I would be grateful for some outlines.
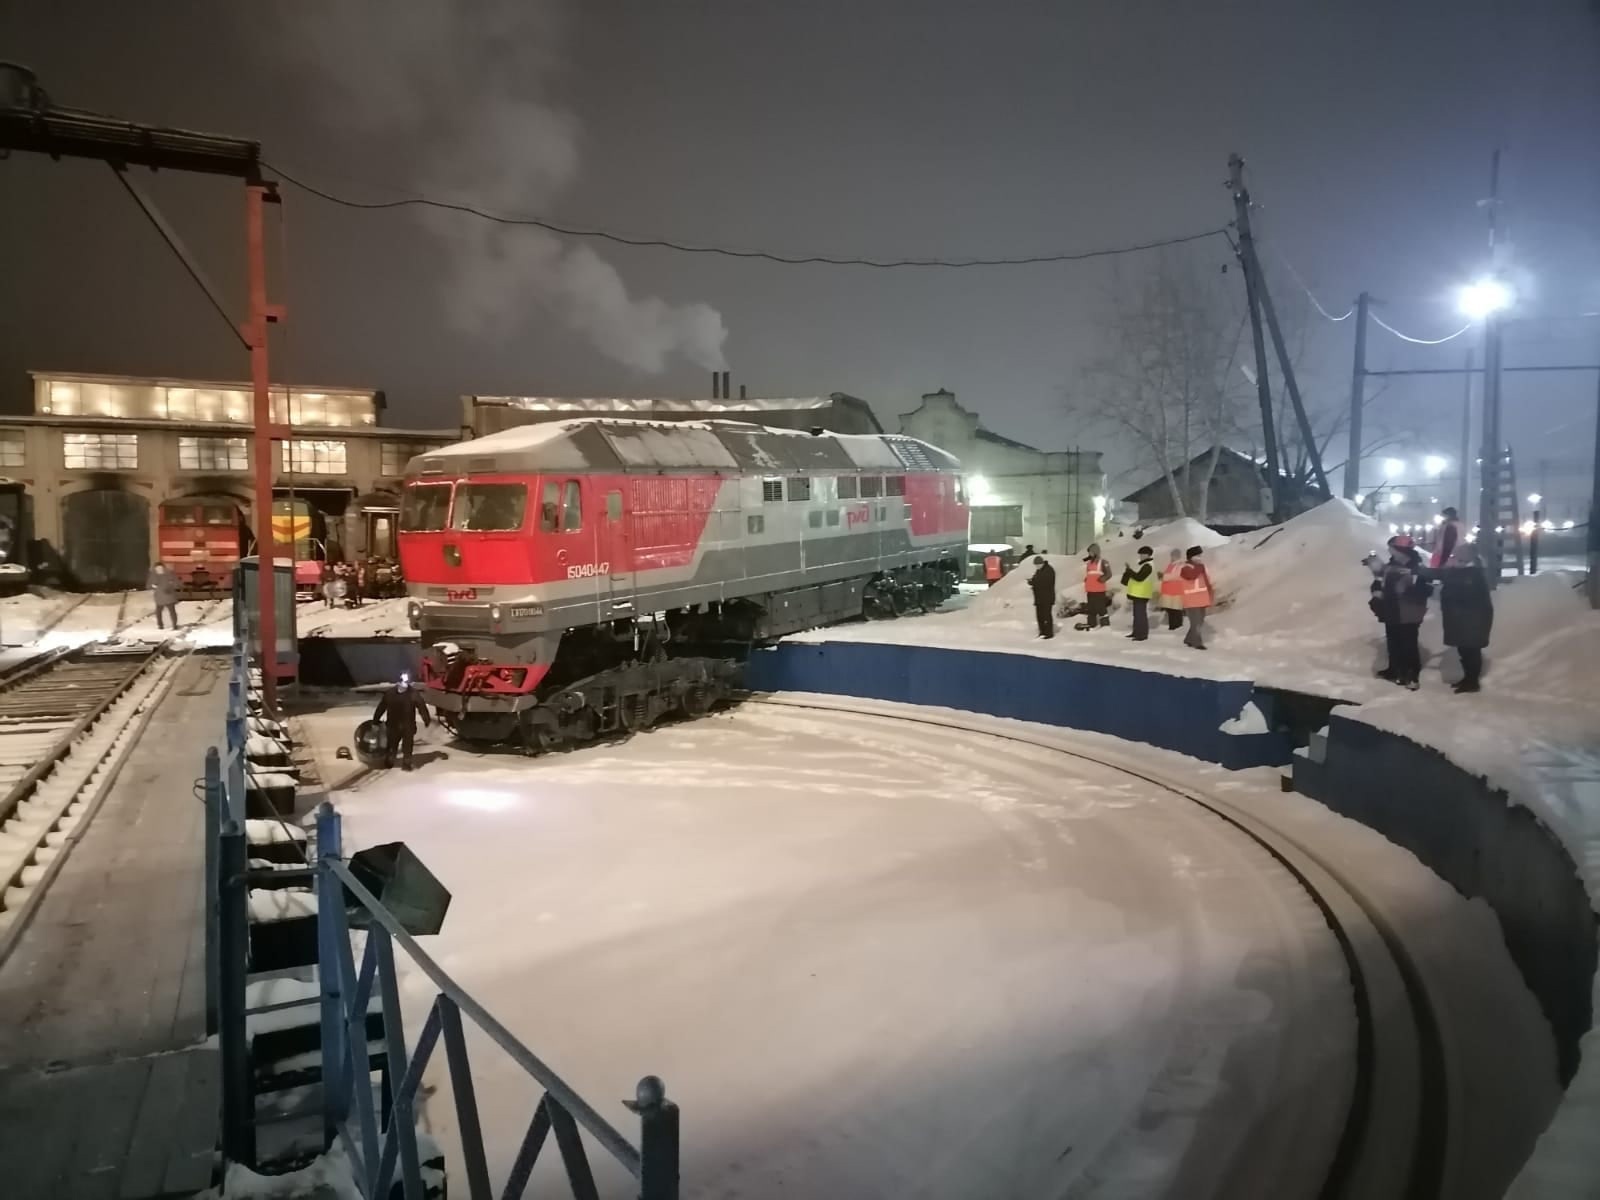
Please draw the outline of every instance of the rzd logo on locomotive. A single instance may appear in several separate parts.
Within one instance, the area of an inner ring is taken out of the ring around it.
[[[568,566],[566,573],[568,579],[577,579],[593,577],[609,573],[609,562],[590,563]]]

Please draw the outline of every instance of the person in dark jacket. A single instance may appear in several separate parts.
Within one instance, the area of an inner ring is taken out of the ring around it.
[[[1463,672],[1462,679],[1452,686],[1456,694],[1479,692],[1483,663],[1483,651],[1489,644],[1494,615],[1492,596],[1485,571],[1477,557],[1475,545],[1462,541],[1456,544],[1453,555],[1437,576],[1441,582],[1440,599],[1444,644],[1457,648]]]
[[[1401,534],[1388,539],[1389,559],[1381,564],[1375,561],[1370,565],[1375,575],[1370,606],[1385,628],[1388,664],[1377,676],[1413,690],[1420,686],[1421,663],[1418,633],[1425,614],[1431,588],[1422,575],[1421,558],[1409,536]]]
[[[151,569],[147,578],[147,585],[152,591],[158,628],[165,629],[167,625],[165,618],[170,620],[171,629],[177,630],[176,604],[181,582],[177,574],[163,562],[157,562]]]
[[[397,751],[401,755],[402,769],[411,771],[415,735],[419,716],[424,725],[431,725],[431,717],[426,704],[412,685],[408,675],[402,675],[395,688],[381,696],[372,719],[384,721],[387,733],[386,767],[393,767]]]
[[[1139,548],[1137,565],[1126,565],[1121,577],[1121,582],[1130,601],[1133,615],[1132,632],[1126,636],[1135,641],[1147,640],[1149,633],[1148,606],[1155,593],[1158,583],[1152,562],[1153,548],[1148,545],[1144,545]]]
[[[1033,561],[1036,569],[1028,581],[1033,597],[1039,636],[1042,640],[1054,638],[1053,613],[1056,596],[1056,577],[1054,569],[1043,556],[1036,556]]]

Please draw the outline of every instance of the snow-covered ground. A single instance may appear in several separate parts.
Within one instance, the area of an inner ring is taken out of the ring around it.
[[[173,635],[157,627],[151,592],[140,590],[82,595],[66,593],[28,593],[0,598],[0,646],[57,646],[115,636],[126,641],[166,641]],[[321,601],[299,603],[296,609],[300,637],[416,637],[407,620],[405,598],[366,602],[360,609],[327,609]],[[232,600],[180,601],[177,607],[180,631],[185,641],[194,645],[214,646],[230,644],[233,636]]]
[[[336,795],[351,846],[404,839],[455,895],[443,933],[427,943],[443,967],[625,1131],[633,1129],[619,1103],[642,1073],[659,1073],[683,1109],[685,1194],[732,1197],[1213,1196],[1313,1195],[1339,1129],[1350,1084],[1353,1015],[1342,960],[1317,909],[1278,866],[1195,808],[1135,779],[1008,741],[861,716],[754,705],[614,743],[533,761],[442,746],[434,730],[418,772],[359,776]],[[1527,1093],[1528,1119],[1483,1130],[1485,1162],[1525,1148],[1553,1099],[1553,1066],[1538,1054],[1504,1062],[1538,1012],[1498,944],[1495,923],[1377,835],[1278,791],[1271,771],[1232,776],[1175,755],[1013,722],[993,722],[1072,744],[1114,746],[1170,773],[1222,784],[1265,814],[1291,807],[1420,923],[1426,923],[1438,970],[1468,972],[1466,1040],[1485,1045],[1477,1095]],[[493,1173],[503,1179],[537,1092],[482,1038],[472,1048]],[[326,775],[368,702],[350,703],[306,719]],[[456,1135],[443,1069],[432,1072],[425,1119],[449,1150]],[[423,979],[407,976],[412,1031],[432,997]],[[619,1173],[603,1171],[603,1195],[632,1195]]]

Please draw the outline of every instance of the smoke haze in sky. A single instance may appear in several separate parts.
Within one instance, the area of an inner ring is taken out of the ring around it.
[[[489,0],[469,5],[434,3],[374,7],[343,2],[278,8],[280,43],[328,96],[328,112],[361,136],[387,142],[401,182],[419,194],[460,202],[508,216],[546,213],[580,171],[580,122],[546,97],[546,82],[556,70],[563,23],[562,8],[551,0]],[[719,311],[704,303],[673,304],[654,296],[634,296],[616,268],[592,249],[537,228],[496,224],[456,212],[418,208],[418,219],[448,250],[450,277],[445,282],[448,318],[464,334],[499,341],[514,339],[531,321],[555,317],[605,355],[641,373],[658,374],[676,357],[709,371],[722,368],[727,331]]]

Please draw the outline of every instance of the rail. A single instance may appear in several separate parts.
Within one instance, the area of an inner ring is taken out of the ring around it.
[[[119,772],[128,747],[127,731],[150,718],[146,703],[169,675],[159,671],[146,675],[155,654],[154,648],[131,654],[51,653],[31,661],[0,679],[0,873],[0,962],[10,955],[39,908],[42,899]]]

